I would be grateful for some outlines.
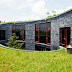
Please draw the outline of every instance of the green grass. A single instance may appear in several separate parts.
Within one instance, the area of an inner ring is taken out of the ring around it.
[[[4,22],[0,23],[0,24],[11,23],[18,23],[23,22],[27,22],[38,21],[36,20],[28,20],[26,21],[16,21]]]
[[[19,51],[8,49],[7,49],[0,47],[0,72],[72,72],[72,54],[68,54],[65,50],[63,50],[55,52],[27,52]]]

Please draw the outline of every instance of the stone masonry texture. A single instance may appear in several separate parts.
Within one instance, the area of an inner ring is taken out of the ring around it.
[[[10,23],[0,24],[0,30],[5,30],[5,40],[0,40],[0,43],[4,43],[8,41],[8,40],[12,35],[12,25],[25,25],[25,31],[26,39],[25,48],[28,50],[35,50],[35,24],[46,23],[47,22],[51,22],[51,48],[52,50],[57,48],[60,44],[60,28],[67,27],[71,27],[71,45],[72,43],[72,10],[69,11],[64,13],[58,16],[46,19],[36,21],[26,22],[14,23]]]

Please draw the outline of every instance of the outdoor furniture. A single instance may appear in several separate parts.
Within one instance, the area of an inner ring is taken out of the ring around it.
[[[71,45],[67,45],[66,49],[67,47],[67,52],[70,54],[72,54],[72,46]]]

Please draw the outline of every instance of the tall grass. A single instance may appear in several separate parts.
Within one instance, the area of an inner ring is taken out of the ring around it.
[[[63,50],[56,52],[29,52],[17,51],[1,48],[0,49],[0,72],[72,72],[72,54],[68,54],[65,50]]]

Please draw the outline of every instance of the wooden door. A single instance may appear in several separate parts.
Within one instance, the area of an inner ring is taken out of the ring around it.
[[[65,27],[67,28],[60,28],[60,46],[66,47],[66,46],[70,44],[70,33],[71,35],[70,31],[71,33],[70,27]]]

